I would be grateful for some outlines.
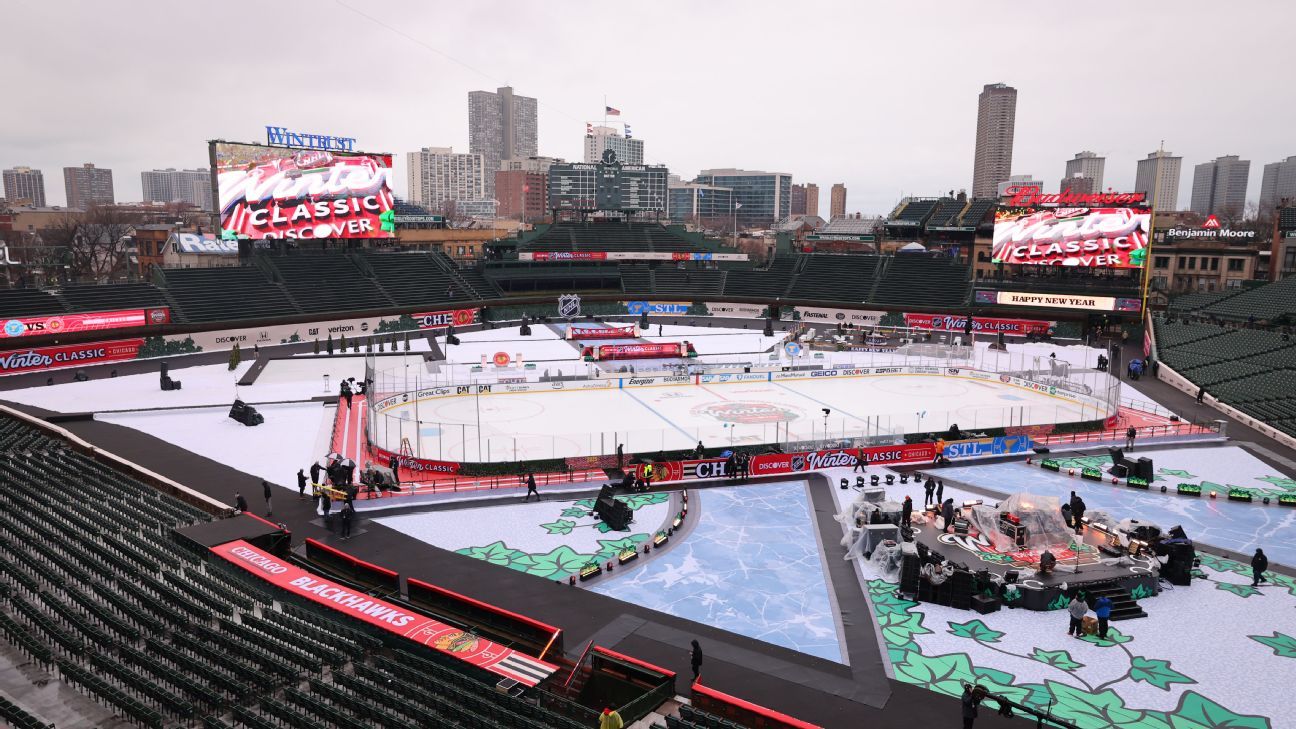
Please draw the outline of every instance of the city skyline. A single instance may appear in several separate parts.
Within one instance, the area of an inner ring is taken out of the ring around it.
[[[665,58],[629,80],[612,64],[587,68],[576,80],[563,72],[589,53],[581,41],[597,42],[621,24],[560,7],[538,8],[492,3],[431,9],[411,3],[378,2],[364,11],[386,24],[378,24],[342,6],[329,14],[295,13],[301,33],[324,35],[341,20],[359,45],[375,48],[378,67],[428,70],[428,74],[374,73],[373,64],[333,69],[326,92],[288,93],[283,85],[251,84],[234,89],[225,81],[270,62],[303,79],[317,72],[311,61],[296,52],[242,38],[223,39],[228,64],[219,69],[157,68],[157,75],[124,73],[148,63],[146,37],[182,32],[207,18],[199,8],[180,7],[124,28],[113,84],[88,85],[61,68],[90,63],[93,36],[116,14],[112,8],[84,2],[74,14],[38,5],[11,9],[12,40],[0,52],[12,64],[38,58],[30,82],[8,93],[15,107],[44,108],[49,114],[12,116],[0,147],[0,167],[31,166],[54,179],[61,169],[90,159],[116,172],[117,200],[140,200],[139,172],[156,168],[206,167],[206,139],[261,140],[266,124],[355,137],[359,148],[397,155],[396,180],[404,181],[404,154],[432,145],[468,149],[468,92],[507,85],[538,101],[540,155],[581,160],[585,123],[600,121],[605,100],[651,144],[646,160],[691,180],[700,169],[726,167],[788,171],[797,184],[843,182],[851,192],[847,212],[887,213],[903,195],[932,196],[970,187],[977,95],[986,83],[1003,82],[1019,90],[1012,174],[1030,174],[1051,187],[1064,176],[1064,161],[1081,148],[1107,158],[1104,187],[1133,190],[1136,164],[1162,142],[1190,168],[1229,153],[1253,160],[1247,200],[1258,201],[1263,167],[1296,154],[1296,144],[1282,126],[1292,103],[1247,70],[1281,64],[1280,25],[1268,21],[1271,4],[1229,7],[1225,19],[1202,3],[1183,3],[1172,16],[1139,6],[1119,26],[1041,6],[1024,23],[1033,36],[1059,41],[1084,34],[1094,54],[1124,59],[1135,46],[1159,57],[1202,27],[1233,24],[1253,29],[1256,40],[1245,53],[1220,59],[1182,58],[1182,73],[1162,83],[1156,99],[1209,97],[1216,80],[1227,80],[1229,104],[1208,104],[1194,114],[1172,114],[1164,103],[1139,101],[1133,93],[1120,113],[1096,118],[1084,110],[1085,86],[1058,84],[1050,64],[1029,64],[992,42],[998,26],[973,8],[953,5],[927,33],[930,57],[907,71],[885,59],[910,55],[909,43],[898,33],[862,50],[845,41],[861,23],[901,26],[915,17],[901,8],[846,8],[814,37],[744,61],[752,67],[720,86],[678,84],[692,62],[686,56]],[[637,58],[669,34],[682,45],[703,47],[725,37],[751,37],[779,16],[775,3],[720,3],[690,10],[691,23],[677,28],[661,19],[638,18],[635,33],[619,33],[617,53]],[[814,50],[825,67],[858,67],[851,84],[880,92],[916,83],[924,103],[910,108],[876,108],[862,96],[833,93],[840,80],[779,72],[783,55]],[[740,114],[734,124],[709,122],[760,99],[797,90],[819,98],[811,114]],[[499,21],[490,37],[437,32],[447,26],[475,27],[489,17]],[[834,119],[850,119],[851,134],[807,134],[807,125],[832,126]],[[194,114],[144,114],[149,101],[202,111]],[[56,27],[67,52],[55,59],[45,51],[54,37]],[[49,204],[64,204],[62,185],[47,185]],[[1184,179],[1176,206],[1186,210],[1192,181]],[[669,18],[687,6],[667,2],[662,15]],[[107,110],[92,117],[75,111],[88,106]],[[1142,27],[1153,22],[1160,32],[1148,37]]]

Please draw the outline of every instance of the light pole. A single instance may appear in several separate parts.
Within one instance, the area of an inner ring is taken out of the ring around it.
[[[742,207],[741,203],[734,202],[733,207],[733,246],[736,250],[738,246],[737,210]]]

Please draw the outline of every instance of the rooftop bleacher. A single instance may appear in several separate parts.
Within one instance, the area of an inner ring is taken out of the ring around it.
[[[876,287],[871,303],[895,306],[908,306],[930,308],[955,308],[967,306],[970,293],[969,267],[956,259],[922,254],[899,254],[889,260]]]
[[[863,303],[871,298],[877,279],[880,258],[875,255],[853,255],[809,254],[804,256],[801,269],[787,293],[787,298],[822,301]]]
[[[967,200],[952,198],[942,198],[938,202],[927,222],[927,228],[951,227],[956,225],[959,218],[968,205]]]
[[[994,199],[989,199],[981,198],[972,200],[958,221],[958,225],[962,227],[977,227],[986,219],[987,215],[999,202]]]
[[[818,235],[826,237],[834,235],[864,235],[876,233],[881,219],[873,218],[836,217],[816,232]]]
[[[888,227],[916,229],[924,225],[942,199],[937,198],[908,198],[901,202],[886,221]]]
[[[541,234],[521,244],[518,249],[525,251],[612,251],[689,252],[706,250],[689,239],[679,236],[664,226],[652,223],[591,222],[560,222],[552,225]]]

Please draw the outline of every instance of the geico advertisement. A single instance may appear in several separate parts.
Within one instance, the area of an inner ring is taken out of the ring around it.
[[[382,221],[382,214],[393,210],[391,155],[374,154],[351,154],[320,150],[305,150],[219,142],[213,144],[212,154],[217,172],[218,200],[223,235],[254,239],[391,238],[395,224]]]

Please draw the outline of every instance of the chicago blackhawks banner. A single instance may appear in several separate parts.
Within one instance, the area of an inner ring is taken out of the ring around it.
[[[814,471],[837,467],[853,467],[861,456],[869,464],[893,464],[931,462],[937,454],[937,443],[917,443],[859,448],[836,449],[778,454],[762,454],[751,457],[748,469],[750,476],[776,475]],[[699,459],[653,463],[652,482],[730,477],[734,475],[727,470],[727,459]],[[645,479],[645,463],[636,466],[636,475]]]

